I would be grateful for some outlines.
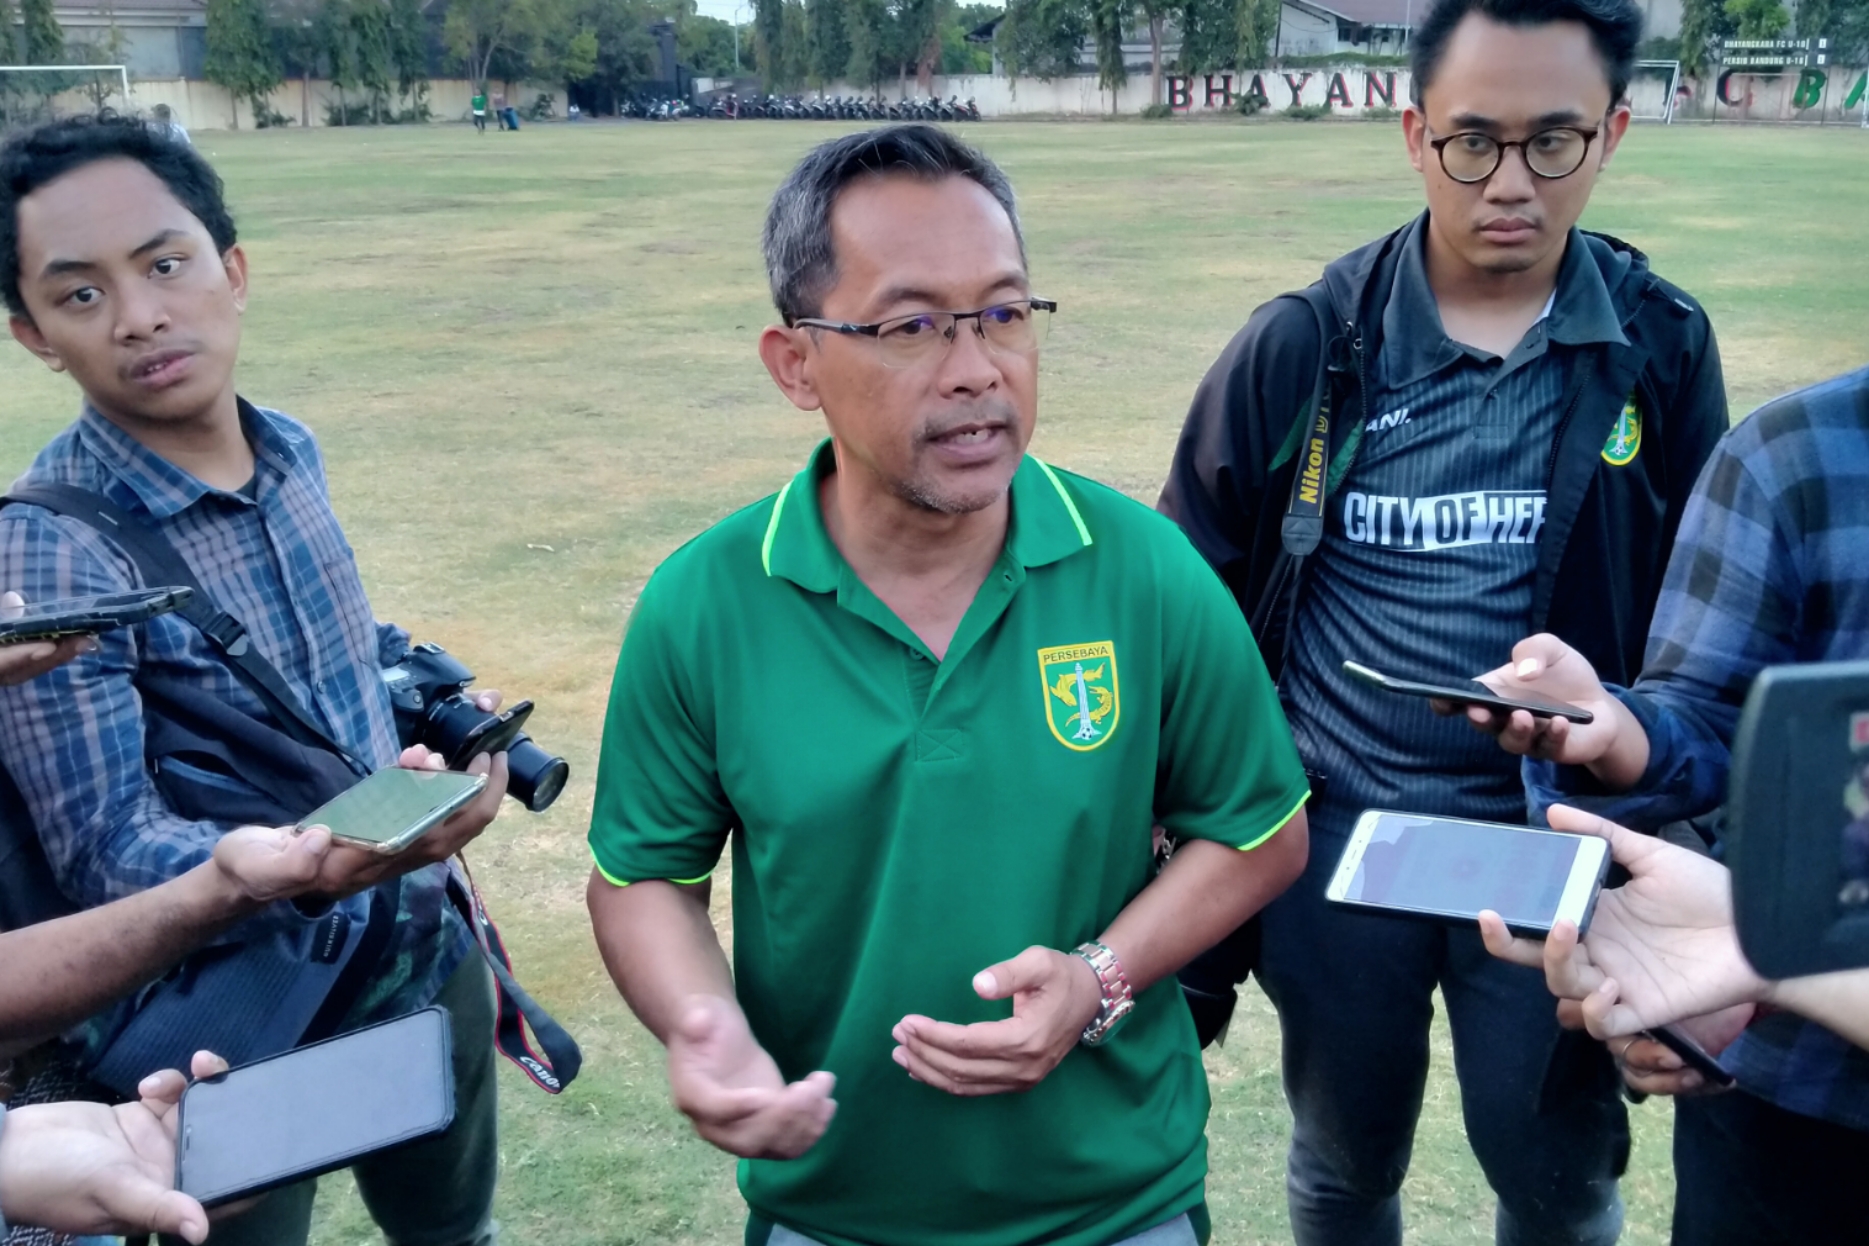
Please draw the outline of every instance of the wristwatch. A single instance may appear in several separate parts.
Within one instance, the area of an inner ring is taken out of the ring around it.
[[[1075,948],[1073,954],[1085,960],[1097,975],[1101,990],[1101,1004],[1098,1014],[1083,1030],[1079,1041],[1086,1046],[1094,1047],[1103,1043],[1134,1007],[1131,987],[1121,963],[1111,949],[1099,942],[1089,940]]]

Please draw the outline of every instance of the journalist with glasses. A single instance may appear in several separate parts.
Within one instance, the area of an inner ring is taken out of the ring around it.
[[[1287,1175],[1294,1234],[1299,1246],[1382,1246],[1402,1241],[1399,1197],[1423,1092],[1435,989],[1448,1009],[1468,1138],[1497,1199],[1499,1243],[1611,1243],[1621,1223],[1618,1181],[1630,1143],[1611,1058],[1586,1035],[1560,1033],[1538,975],[1490,959],[1475,932],[1332,909],[1322,896],[1355,817],[1371,806],[1519,824],[1529,817],[1519,766],[1425,706],[1342,677],[1345,659],[1433,679],[1476,674],[1528,632],[1555,632],[1623,683],[1637,674],[1665,563],[1693,482],[1727,422],[1719,358],[1706,314],[1630,245],[1576,226],[1630,124],[1625,98],[1643,18],[1633,0],[1440,0],[1413,35],[1412,101],[1400,125],[1408,158],[1421,175],[1427,210],[1407,226],[1332,263],[1313,287],[1262,306],[1214,364],[1195,396],[1161,502],[1228,582],[1269,658],[1313,787],[1308,874],[1247,929],[1183,972],[1184,985],[1211,1034],[1250,967],[1281,1014],[1284,1086],[1295,1119]]]
[[[761,334],[760,357],[790,403],[821,414],[830,434],[789,482],[703,534],[661,564],[633,611],[614,682],[592,819],[589,905],[608,968],[635,1014],[667,1045],[672,1097],[703,1138],[738,1157],[751,1246],[1191,1246],[1206,1239],[1206,1079],[1174,970],[1282,890],[1304,865],[1306,784],[1249,631],[1220,583],[1173,525],[1115,492],[1027,454],[1038,410],[1037,352],[1054,304],[1032,295],[1011,186],[993,163],[937,128],[910,124],[849,135],[810,152],[773,198],[764,249],[780,323]],[[735,932],[732,971],[708,916],[708,877],[730,839]],[[1181,844],[1159,874],[1151,861],[1158,820]]]

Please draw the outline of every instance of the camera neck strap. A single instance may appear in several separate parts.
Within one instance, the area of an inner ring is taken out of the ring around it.
[[[305,708],[274,666],[255,648],[243,623],[218,605],[174,547],[150,526],[94,492],[64,484],[16,485],[0,502],[0,506],[16,503],[30,504],[84,523],[111,539],[134,563],[146,587],[188,587],[194,594],[175,611],[204,634],[235,674],[265,704],[279,728],[305,746],[325,749],[337,755],[360,776],[368,775],[371,768],[333,739]]]
[[[581,1050],[567,1031],[517,982],[502,937],[488,914],[463,856],[456,856],[449,869],[448,895],[473,934],[496,980],[497,1008],[494,1040],[499,1053],[520,1069],[535,1085],[551,1094],[558,1094],[575,1079],[582,1065]]]

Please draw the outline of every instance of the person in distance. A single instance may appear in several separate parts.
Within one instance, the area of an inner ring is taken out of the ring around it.
[[[1174,526],[1119,493],[1031,457],[1042,327],[1055,306],[1034,293],[1010,184],[993,162],[936,127],[904,124],[844,136],[810,152],[774,195],[763,242],[780,321],[760,336],[760,357],[788,401],[822,414],[831,434],[785,487],[714,526],[661,564],[633,610],[613,685],[592,822],[589,904],[605,963],[634,1013],[666,1044],[672,1096],[702,1137],[738,1157],[751,1246],[1190,1246],[1205,1239],[1207,1081],[1174,970],[1289,884],[1306,858],[1303,776],[1252,639],[1222,586]],[[709,916],[708,875],[732,839],[735,964],[731,970]],[[1180,840],[1158,873],[1152,848],[1157,822]]]
[[[1499,1243],[1611,1243],[1621,1227],[1617,1185],[1630,1144],[1614,1068],[1594,1042],[1559,1031],[1537,976],[1489,957],[1476,932],[1340,910],[1323,896],[1356,816],[1373,807],[1519,824],[1527,820],[1526,794],[1510,761],[1418,704],[1343,676],[1345,659],[1419,679],[1481,669],[1527,631],[1555,630],[1618,674],[1633,677],[1669,550],[1693,479],[1727,422],[1719,356],[1706,314],[1630,245],[1576,226],[1630,124],[1625,96],[1643,23],[1634,0],[1439,0],[1412,35],[1412,98],[1400,130],[1428,206],[1410,225],[1331,264],[1314,287],[1263,305],[1212,367],[1195,397],[1160,501],[1232,587],[1271,663],[1313,787],[1316,846],[1306,877],[1246,929],[1183,972],[1191,1004],[1223,1014],[1246,971],[1254,969],[1281,1017],[1284,1083],[1294,1119],[1287,1181],[1299,1246],[1379,1246],[1401,1242],[1401,1197],[1425,1083],[1434,989],[1446,1000],[1468,1140],[1496,1196]]]

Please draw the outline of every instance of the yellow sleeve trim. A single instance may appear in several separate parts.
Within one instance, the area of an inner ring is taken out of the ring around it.
[[[616,887],[621,888],[631,885],[630,881],[619,878],[611,874],[595,856],[593,851],[593,861],[598,872],[607,882]],[[658,881],[666,881],[679,885],[695,885],[705,881],[711,877],[712,869],[700,876],[692,879],[663,879]]]
[[[1264,843],[1285,827],[1302,809],[1309,797],[1310,793],[1308,786],[1285,816],[1280,819],[1269,829],[1249,842],[1239,846],[1239,851],[1248,851],[1256,848]]]
[[[777,497],[764,535],[761,548],[762,566],[767,576],[771,575],[770,557],[783,509],[793,481],[788,480]]]
[[[1092,536],[1076,505],[1051,467],[1035,456],[1030,456],[1032,460],[1041,470],[1053,487],[1067,511],[1075,527],[1083,546],[1088,547],[1094,543]]]

